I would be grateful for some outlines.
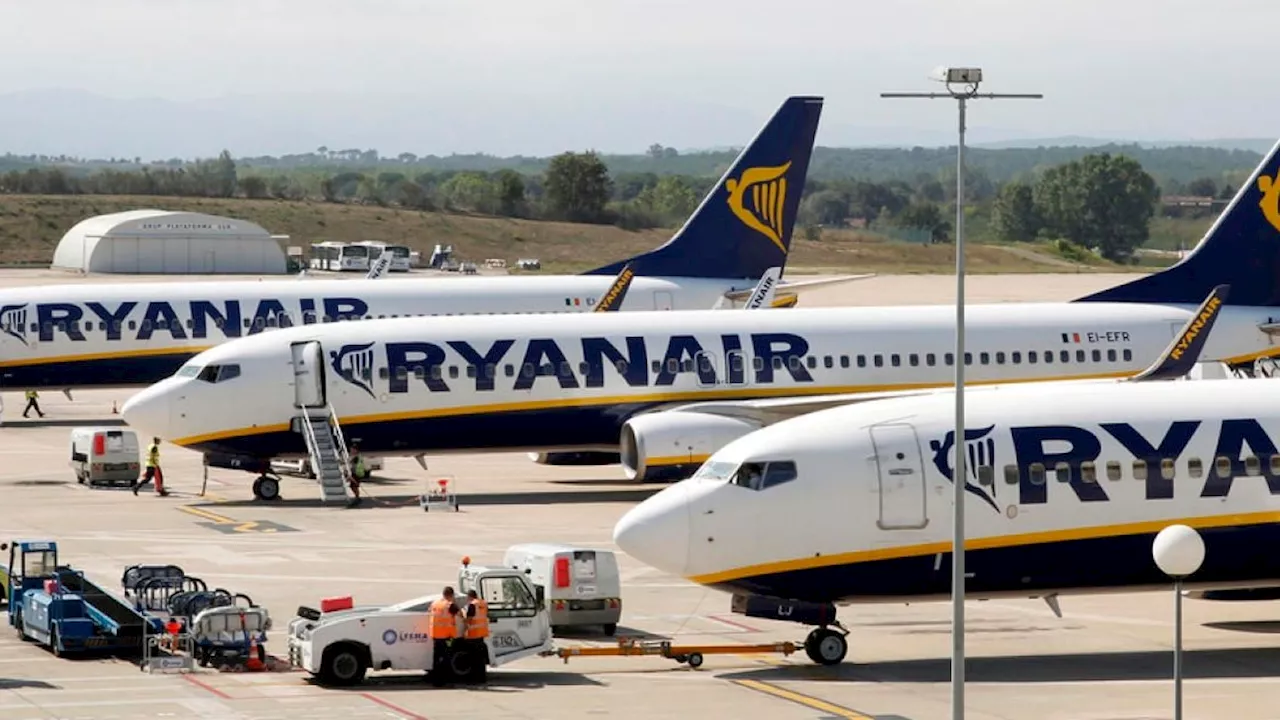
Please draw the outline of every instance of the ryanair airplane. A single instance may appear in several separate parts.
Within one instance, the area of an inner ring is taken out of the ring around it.
[[[804,645],[814,662],[832,665],[846,657],[848,630],[837,621],[836,605],[941,600],[951,597],[953,482],[963,482],[967,597],[1042,597],[1059,616],[1058,595],[1166,588],[1169,581],[1152,560],[1153,537],[1168,525],[1183,524],[1198,529],[1207,547],[1203,567],[1186,581],[1195,596],[1215,600],[1280,599],[1280,458],[1280,411],[1269,379],[1220,379],[1189,382],[1127,382],[1043,383],[968,389],[964,440],[955,439],[953,391],[851,404],[785,420],[735,440],[713,454],[689,480],[673,484],[630,510],[616,525],[613,538],[621,550],[649,566],[734,594],[730,607],[739,614],[815,625]],[[956,452],[964,456],[964,476],[954,477]],[[790,518],[767,528],[761,518]]]
[[[465,277],[447,280],[377,280],[351,280],[129,283],[56,285],[0,291],[0,389],[141,387],[170,376],[195,354],[228,340],[298,325],[324,327],[339,321],[459,315],[591,312],[625,265],[631,284],[624,302],[614,303],[619,311],[702,309],[740,304],[770,268],[784,268],[823,103],[818,97],[792,97],[786,100],[671,240],[652,251],[576,276]],[[850,278],[783,284],[777,306],[792,304],[795,289]]]
[[[1193,335],[1205,309],[1217,314],[1217,329],[1204,346],[1204,359],[1241,366],[1280,352],[1272,337],[1280,296],[1273,270],[1280,267],[1280,220],[1272,212],[1280,198],[1279,143],[1193,253],[1169,269],[1075,302],[976,305],[967,312],[968,353],[953,357],[954,317],[950,306],[815,308],[780,312],[722,311],[650,312],[384,320],[293,328],[228,342],[195,357],[174,376],[138,394],[121,409],[127,423],[182,446],[255,460],[307,453],[297,420],[301,407],[331,408],[345,432],[370,455],[414,455],[458,451],[508,451],[618,454],[628,476],[641,481],[686,478],[713,452],[742,435],[782,419],[839,404],[922,392],[952,384],[955,362],[965,362],[970,383],[1116,378],[1136,375],[1190,322]],[[1214,294],[1218,285],[1230,285],[1229,299]]]

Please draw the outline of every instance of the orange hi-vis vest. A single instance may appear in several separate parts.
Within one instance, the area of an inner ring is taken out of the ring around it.
[[[489,634],[489,623],[487,603],[483,599],[476,598],[471,601],[471,605],[475,607],[475,612],[474,617],[467,617],[465,639],[481,639],[486,638]]]
[[[455,616],[449,612],[451,601],[441,598],[431,604],[430,609],[431,622],[429,628],[429,636],[433,639],[451,639],[457,637],[457,630]]]

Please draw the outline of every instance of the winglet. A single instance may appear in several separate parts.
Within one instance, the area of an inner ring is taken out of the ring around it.
[[[608,290],[597,304],[594,311],[599,312],[615,311],[620,307],[635,274],[629,262],[621,270]]]
[[[365,279],[377,279],[386,274],[390,267],[392,258],[390,251],[384,251],[373,264],[367,274]]]
[[[1230,285],[1217,285],[1154,364],[1139,374],[1130,378],[1129,382],[1140,382],[1157,380],[1169,380],[1184,376],[1192,369],[1198,360],[1210,331],[1226,300]]]
[[[776,266],[766,270],[745,305],[745,309],[754,309],[762,307],[768,307],[772,305],[782,270],[781,267]]]

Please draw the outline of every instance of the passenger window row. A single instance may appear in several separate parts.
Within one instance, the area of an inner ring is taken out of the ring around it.
[[[1070,482],[1074,470],[1078,470],[1080,479],[1086,483],[1098,483],[1102,476],[1109,481],[1133,480],[1146,481],[1149,476],[1173,481],[1178,475],[1178,462],[1170,457],[1151,462],[1138,458],[1127,464],[1112,459],[1101,465],[1093,460],[1076,463],[1059,462],[1047,467],[1044,463],[1031,463],[1025,467],[1012,464],[1004,465],[1003,471],[1006,484],[1017,486],[1025,476],[1032,484],[1043,485],[1050,474],[1059,482]],[[1268,456],[1250,455],[1242,458],[1246,476],[1262,476],[1264,462],[1270,476],[1280,476],[1280,453]],[[1205,463],[1200,457],[1191,457],[1182,462],[1182,471],[1188,477],[1195,479],[1204,477],[1206,472]],[[1225,455],[1211,459],[1211,472],[1221,478],[1230,478],[1233,472],[1233,460]],[[994,481],[994,467],[987,465],[977,467],[979,484],[990,486]]]
[[[502,374],[507,377],[515,377],[518,367],[521,376],[527,378],[539,376],[573,376],[573,364],[566,361],[559,364],[546,363],[537,368],[530,362],[519,366],[508,363],[502,366]],[[483,366],[470,365],[462,366],[450,365],[443,371],[440,366],[433,366],[430,372],[432,379],[441,379],[447,374],[449,378],[458,378],[462,371],[469,379],[481,375],[489,380],[497,376],[497,366],[491,363]],[[677,360],[673,358],[666,361],[666,370],[671,374],[693,372],[696,365],[700,372],[715,372],[715,365],[708,355],[698,354],[696,362],[692,359]],[[771,364],[774,370],[799,370],[806,365],[810,369],[816,369],[818,364],[817,356],[808,355],[805,361],[798,354],[785,357],[775,356]],[[420,379],[428,374],[423,366],[396,367],[396,378],[405,379],[411,374]],[[1091,356],[1094,362],[1102,362],[1103,352],[1095,349],[1089,356],[1082,349],[1076,352],[1076,362],[1088,362]],[[1117,357],[1123,357],[1125,362],[1132,360],[1132,350],[1125,348],[1120,354],[1114,349],[1107,350],[1105,356],[1108,362],[1115,362]],[[730,352],[730,370],[741,373],[745,366],[743,355]],[[618,373],[625,375],[631,366],[624,359],[612,363]],[[752,366],[757,372],[765,368],[764,358],[752,357]],[[590,373],[590,365],[585,362],[578,362],[576,371],[583,376]],[[655,375],[663,370],[662,361],[652,359],[650,369]],[[835,366],[836,358],[828,355],[823,357],[822,366],[829,369]],[[1019,365],[1025,355],[1016,351],[1009,354],[1009,361]],[[893,367],[901,367],[901,355],[893,354],[888,356]],[[850,355],[840,355],[840,368],[850,368]],[[933,352],[924,355],[927,365],[935,366],[937,357]],[[907,356],[910,366],[919,366],[920,355],[911,354]],[[981,364],[988,364],[991,353],[981,351],[978,355]],[[379,378],[386,379],[392,374],[388,367],[378,369]],[[997,364],[1005,364],[1006,352],[995,352]],[[1035,364],[1036,351],[1028,351],[1025,356],[1030,364]],[[866,355],[859,355],[855,357],[860,368],[866,367]],[[883,355],[873,355],[875,367],[883,367]],[[1043,351],[1046,364],[1052,363],[1052,351]],[[953,364],[953,353],[945,353],[944,358],[947,365]],[[1062,362],[1072,362],[1066,351],[1061,351]],[[372,371],[366,368],[362,373],[365,379],[371,379]],[[966,353],[967,364],[972,364],[972,353]]]
[[[61,321],[44,323],[45,333],[55,330],[78,332],[107,331],[108,323],[104,321],[85,320],[87,321]],[[286,313],[265,318],[244,318],[242,322],[243,328],[290,327],[294,325],[293,316]],[[130,330],[170,329],[170,323],[164,319],[157,319],[154,324],[149,320],[130,320],[125,323],[114,321],[110,324],[112,332],[119,332],[126,327]],[[326,316],[319,317],[322,323],[345,321],[375,319],[373,315],[367,316],[346,315]],[[316,324],[318,316],[312,312],[303,314],[304,324]],[[406,317],[425,317],[423,314],[407,315],[380,315],[375,317],[381,319]],[[224,329],[226,324],[224,319],[211,317],[211,324],[220,329]],[[8,323],[0,324],[0,330],[6,331],[19,329]],[[179,327],[184,325],[188,329],[194,329],[194,319],[188,318]],[[40,324],[30,323],[30,332],[39,332]]]

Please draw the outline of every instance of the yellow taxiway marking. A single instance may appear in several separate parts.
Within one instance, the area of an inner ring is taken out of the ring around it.
[[[791,701],[834,716],[851,720],[874,720],[871,716],[797,692],[785,689],[769,683],[753,680],[732,680],[734,684],[783,699]]]
[[[199,507],[188,505],[178,506],[179,510],[189,513],[218,524],[237,524],[240,522],[233,519],[204,509]]]

